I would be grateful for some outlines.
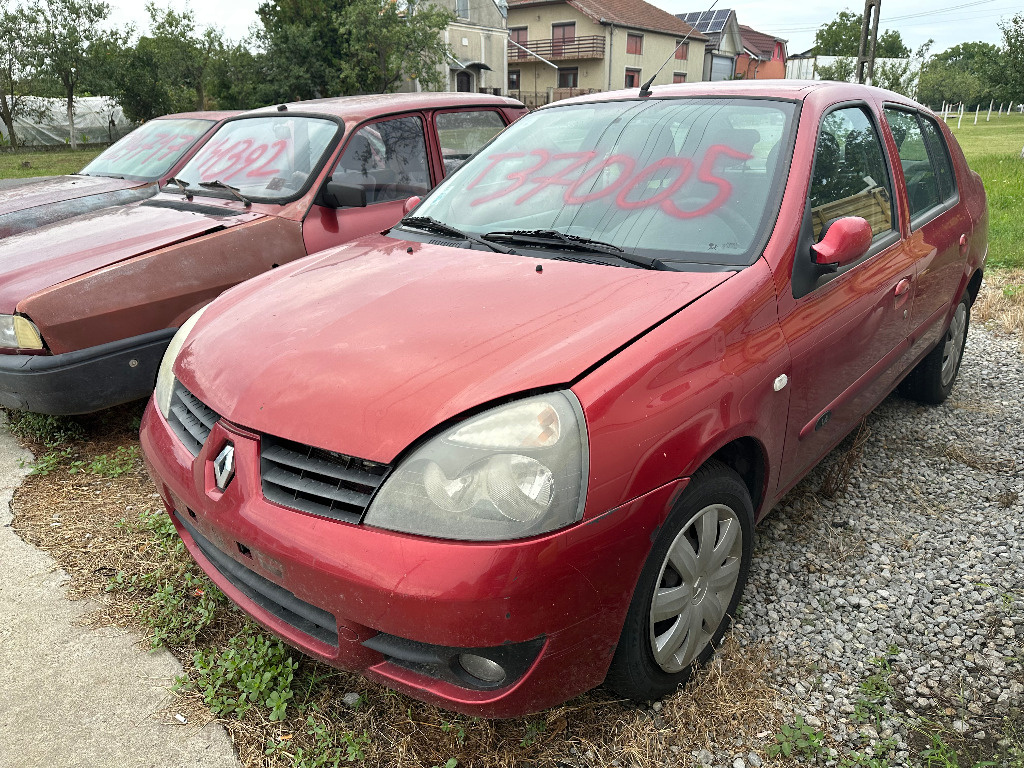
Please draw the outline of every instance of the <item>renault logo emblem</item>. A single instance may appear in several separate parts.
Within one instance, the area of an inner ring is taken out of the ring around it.
[[[228,442],[216,457],[213,462],[214,475],[216,486],[223,493],[233,477],[235,469],[234,452],[234,448],[232,443]]]

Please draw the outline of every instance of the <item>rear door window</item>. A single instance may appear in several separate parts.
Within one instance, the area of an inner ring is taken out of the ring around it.
[[[430,190],[431,184],[423,122],[417,115],[374,122],[359,129],[350,139],[333,173],[335,181],[362,187],[366,191],[367,204],[405,199],[415,195],[422,195]]]
[[[436,116],[436,124],[446,176],[461,165],[481,147],[489,141],[506,126],[498,112],[488,111],[466,111],[441,113]]]
[[[822,122],[816,149],[810,196],[812,220],[815,240],[819,239],[822,231],[828,223],[835,219],[850,216],[863,217],[871,225],[873,236],[877,238],[893,231],[895,220],[892,203],[892,186],[885,160],[879,133],[863,107],[849,107],[836,110],[827,115]]]
[[[923,215],[941,205],[953,196],[952,173],[946,148],[938,129],[935,125],[915,112],[893,108],[885,108],[885,115],[897,146],[906,186],[908,203],[912,226],[919,224]]]

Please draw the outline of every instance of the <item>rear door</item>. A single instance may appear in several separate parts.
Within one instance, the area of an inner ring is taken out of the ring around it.
[[[914,340],[907,354],[908,363],[927,352],[938,340],[944,330],[951,304],[963,274],[967,240],[972,228],[970,215],[960,200],[949,152],[939,126],[934,119],[917,111],[894,105],[886,105],[884,113],[895,143],[905,183],[910,232],[908,245],[918,257],[917,287],[911,312],[911,334]]]
[[[781,325],[792,353],[790,411],[780,480],[783,488],[792,484],[850,431],[858,422],[893,387],[907,339],[915,273],[913,253],[902,239],[893,194],[894,184],[876,113],[866,103],[843,104],[825,113],[819,126],[809,198],[806,205],[803,229],[794,265],[790,293],[779,297]],[[873,241],[866,255],[849,266],[830,272],[813,266],[809,245],[820,240],[831,221],[844,216],[860,216],[872,225]]]

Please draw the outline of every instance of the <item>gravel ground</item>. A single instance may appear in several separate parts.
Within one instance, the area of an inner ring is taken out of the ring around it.
[[[972,327],[958,383],[943,407],[923,407],[894,394],[867,419],[868,434],[847,490],[828,501],[818,492],[829,462],[816,470],[759,526],[753,573],[735,630],[742,643],[765,642],[776,663],[776,681],[781,699],[778,705],[828,735],[820,758],[826,759],[829,742],[843,754],[886,755],[889,765],[922,764],[920,754],[929,744],[921,730],[941,729],[944,741],[965,755],[992,755],[1006,751],[1006,724],[1022,722],[1024,605],[1024,433],[1024,364],[1015,338]],[[761,764],[738,744],[733,752],[694,753],[700,763],[732,766]]]

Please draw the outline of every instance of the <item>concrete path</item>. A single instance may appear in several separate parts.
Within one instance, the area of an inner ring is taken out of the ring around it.
[[[150,653],[141,648],[135,635],[112,628],[95,630],[77,625],[76,620],[90,609],[87,602],[71,602],[64,597],[65,574],[50,556],[22,541],[11,528],[10,498],[27,470],[19,467],[19,461],[33,458],[11,436],[0,413],[0,637],[0,768],[152,768],[230,768],[239,765],[223,727],[213,723],[202,729],[164,724],[156,714],[167,703],[168,688],[181,667],[168,651]]]

